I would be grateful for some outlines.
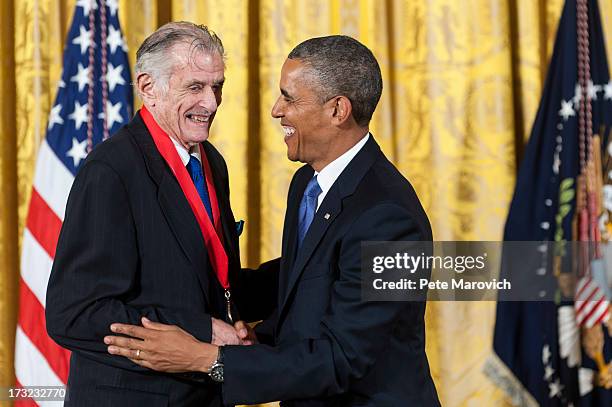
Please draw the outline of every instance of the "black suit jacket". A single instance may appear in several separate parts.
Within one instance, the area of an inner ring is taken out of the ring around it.
[[[149,407],[170,405],[193,406],[221,406],[219,387],[204,375],[177,375],[157,373],[141,367],[125,358],[108,354],[102,337],[111,334],[110,323],[119,322],[140,325],[141,316],[163,323],[179,325],[202,341],[211,342],[211,316],[221,319],[225,318],[223,290],[213,271],[197,221],[178,183],[157,149],[139,114],[114,136],[94,149],[77,175],[70,194],[47,292],[46,313],[48,333],[56,342],[72,351],[67,406],[126,406],[145,405]],[[219,205],[225,247],[231,274],[239,268],[238,238],[230,205],[227,170],[224,160],[209,142],[202,144],[212,170]]]
[[[296,250],[298,211],[305,187],[314,174],[312,168],[306,165],[296,172],[290,185],[284,226],[277,308],[274,315],[256,329],[260,338],[272,338],[274,346],[224,347],[225,368],[224,399],[230,403],[256,403],[274,400],[285,400],[284,406],[438,406],[439,402],[430,373],[425,351],[424,302],[366,302],[361,299],[361,241],[432,241],[432,234],[428,219],[411,185],[386,158],[372,136],[334,183],[319,208],[300,248]]]

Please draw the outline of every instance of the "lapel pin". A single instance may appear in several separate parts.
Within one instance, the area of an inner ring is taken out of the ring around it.
[[[328,220],[329,220],[329,219],[331,215],[328,213],[327,212],[324,216],[325,219]]]

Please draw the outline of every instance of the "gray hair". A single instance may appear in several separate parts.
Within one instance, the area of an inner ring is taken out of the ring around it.
[[[168,81],[176,65],[180,62],[173,58],[169,57],[169,52],[176,44],[183,43],[190,47],[190,58],[195,52],[217,53],[224,59],[225,53],[221,39],[205,25],[199,25],[189,22],[168,22],[146,38],[137,51],[137,57],[135,67],[135,75],[146,72],[151,75],[159,89],[166,93],[168,89]]]
[[[309,67],[311,76],[315,83],[317,93],[322,103],[327,101],[336,96],[345,96],[352,102],[352,115],[359,126],[367,126],[371,119],[382,92],[382,78],[380,68],[376,59],[370,50],[358,41],[342,34],[309,39],[296,46],[288,55],[288,59],[298,59]]]

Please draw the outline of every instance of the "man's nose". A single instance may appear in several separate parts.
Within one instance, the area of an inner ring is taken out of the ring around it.
[[[205,108],[212,113],[217,110],[218,104],[215,94],[211,87],[205,87],[202,92],[201,97],[199,103],[200,106]]]
[[[272,117],[275,118],[280,118],[284,116],[283,111],[281,107],[281,101],[280,96],[276,101],[272,108],[271,113]]]

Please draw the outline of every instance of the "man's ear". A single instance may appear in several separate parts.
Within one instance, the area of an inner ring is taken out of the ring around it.
[[[343,96],[337,96],[330,101],[333,105],[332,123],[336,125],[340,125],[344,123],[351,118],[352,110],[352,106],[351,102],[347,97]]]
[[[153,79],[149,73],[143,72],[144,73],[139,73],[136,79],[136,83],[138,92],[141,97],[146,104],[154,106],[157,98],[153,83]]]

